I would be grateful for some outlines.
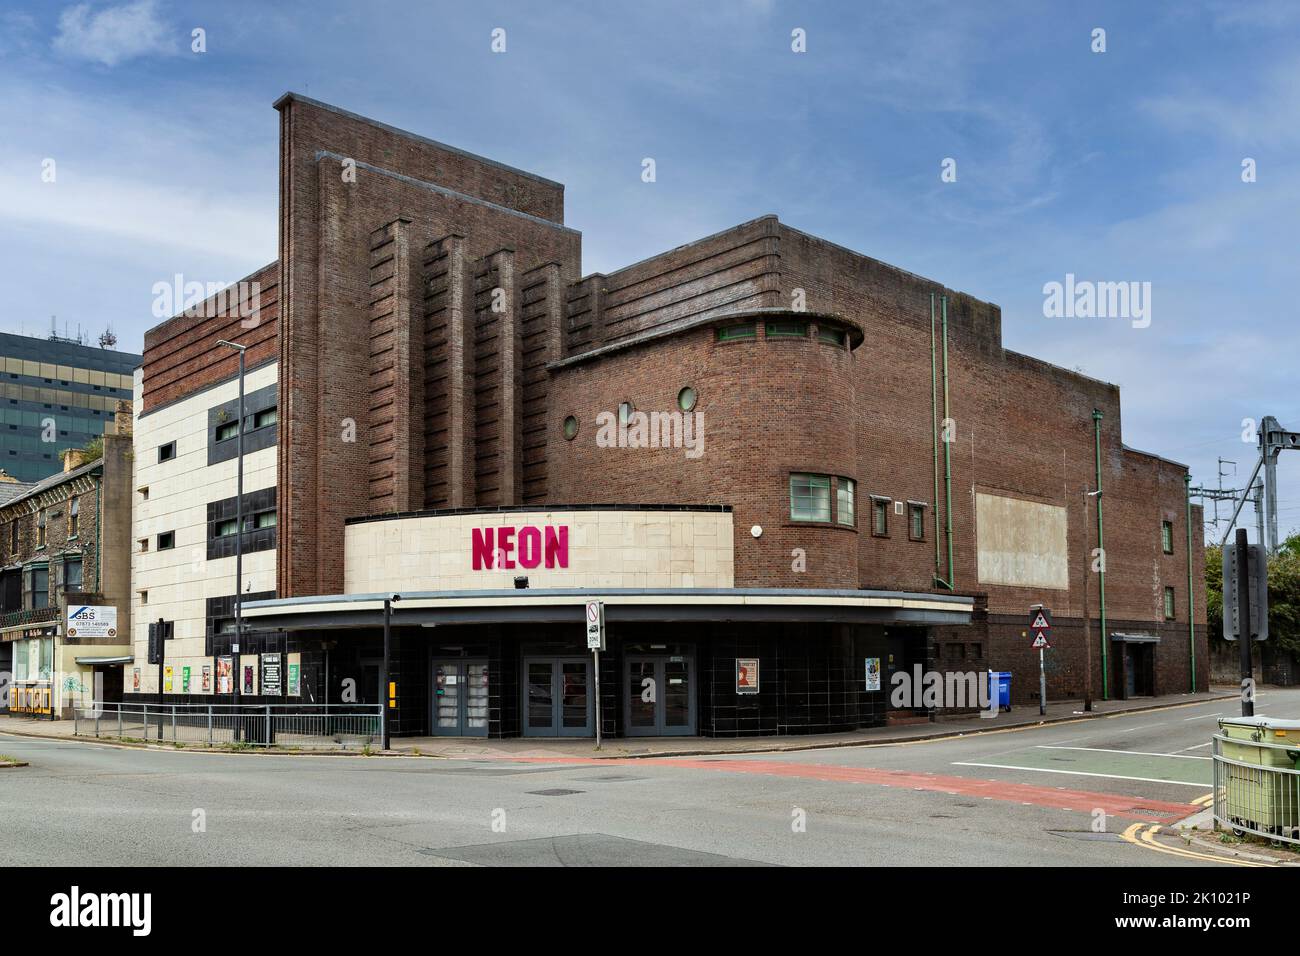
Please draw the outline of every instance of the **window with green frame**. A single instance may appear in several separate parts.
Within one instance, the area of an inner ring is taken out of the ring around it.
[[[765,325],[765,334],[767,338],[806,338],[808,334],[808,323],[795,321],[768,321]]]
[[[757,335],[755,322],[745,323],[721,327],[716,330],[717,341],[726,341],[755,339]]]
[[[1175,617],[1175,589],[1169,585],[1164,588],[1164,615],[1166,620],[1173,620]]]
[[[1173,554],[1173,524],[1169,521],[1162,521],[1161,532],[1162,549],[1165,554]]]
[[[872,496],[872,535],[883,537],[888,536],[888,517],[891,498]]]
[[[831,516],[830,477],[821,475],[795,473],[790,475],[790,516],[792,521],[830,522]]]
[[[851,479],[843,477],[838,477],[837,483],[836,521],[840,524],[852,527],[856,524],[855,505],[856,483]]]
[[[925,505],[920,503],[909,502],[909,539],[915,541],[921,541],[925,539],[924,531]]]
[[[818,324],[817,330],[817,338],[822,341],[842,347],[846,344],[846,332],[842,329]]]

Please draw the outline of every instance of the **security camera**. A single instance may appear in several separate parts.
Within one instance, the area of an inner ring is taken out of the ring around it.
[[[395,593],[390,596],[390,601],[397,602],[401,600],[401,595],[396,593]]]

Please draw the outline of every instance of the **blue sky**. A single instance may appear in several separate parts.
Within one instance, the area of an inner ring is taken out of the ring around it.
[[[275,258],[278,122],[270,103],[290,89],[566,183],[567,222],[584,233],[584,272],[605,271],[763,214],[1001,305],[1005,345],[1122,386],[1125,442],[1192,465],[1194,483],[1215,484],[1218,455],[1237,460],[1243,483],[1257,452],[1240,440],[1242,419],[1270,414],[1300,429],[1300,399],[1288,358],[1300,353],[1287,280],[1296,276],[1300,152],[1300,4],[1278,0],[1153,3],[718,2],[311,2],[7,2],[0,10],[0,278],[4,331],[47,331],[51,315],[95,337],[110,322],[124,349],[139,350],[151,317],[152,285],[174,275],[232,282]],[[1151,323],[1043,316],[1043,286],[1070,273],[1085,280],[1151,282]],[[1300,456],[1281,459],[1280,527],[1300,528]],[[642,158],[656,159],[657,182],[641,182]],[[491,30],[506,30],[506,53],[491,52]],[[806,30],[807,53],[791,52],[793,29]],[[940,181],[943,159],[956,160],[956,182]],[[194,28],[206,31],[206,53],[190,51]],[[1258,180],[1243,183],[1241,162],[1255,159]],[[1093,53],[1092,30],[1106,30],[1106,52]],[[42,160],[53,158],[56,182],[41,182]]]

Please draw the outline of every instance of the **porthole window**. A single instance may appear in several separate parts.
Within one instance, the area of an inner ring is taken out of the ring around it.
[[[634,409],[631,401],[625,401],[619,404],[619,424],[626,426],[629,422]]]
[[[577,435],[579,428],[578,420],[575,416],[571,415],[564,419],[563,426],[563,435],[566,440],[573,440]]]
[[[685,412],[689,412],[693,410],[697,402],[698,395],[693,387],[685,386],[679,392],[677,398],[678,404],[680,409]]]

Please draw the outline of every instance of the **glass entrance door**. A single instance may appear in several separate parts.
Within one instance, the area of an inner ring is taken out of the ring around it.
[[[594,736],[593,695],[590,661],[583,658],[524,658],[524,721],[523,732],[525,736]]]
[[[432,684],[431,721],[433,735],[458,736],[487,736],[488,690],[488,669],[485,661],[452,660],[448,661],[434,661],[432,665]]]
[[[696,732],[693,687],[693,668],[691,658],[685,655],[628,657],[626,665],[625,727],[628,736],[656,736],[691,735]]]

